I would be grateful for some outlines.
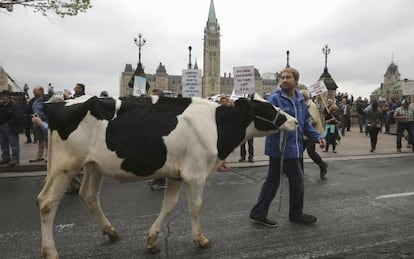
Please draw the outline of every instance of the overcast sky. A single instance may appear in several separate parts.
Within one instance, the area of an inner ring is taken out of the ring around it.
[[[324,64],[323,45],[328,44],[331,49],[328,59],[329,71],[339,87],[338,91],[368,98],[371,92],[379,87],[388,66],[393,59],[398,66],[402,78],[414,79],[414,2],[410,0],[294,0],[286,1],[264,0],[251,1],[243,0],[214,0],[216,15],[221,28],[221,74],[232,72],[234,66],[254,65],[261,73],[280,71],[286,64],[286,50],[290,50],[290,65],[301,72],[300,82],[309,85],[317,81],[323,72]],[[147,41],[142,50],[142,61],[146,73],[154,73],[159,63],[163,62],[169,75],[179,75],[188,63],[188,46],[192,45],[192,55],[202,69],[203,32],[208,16],[210,0],[117,0],[90,0],[94,8],[78,16],[61,18],[52,14],[46,17],[29,9],[15,7],[14,13],[0,12],[0,64],[21,87],[26,82],[30,87],[52,83],[56,90],[67,88],[71,90],[78,81],[86,84],[88,94],[99,94],[101,90],[106,90],[112,95],[119,95],[120,75],[127,63],[136,65],[138,58],[138,48],[132,39],[140,32]]]

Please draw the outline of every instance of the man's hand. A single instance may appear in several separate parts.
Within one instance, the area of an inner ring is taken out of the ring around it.
[[[36,126],[40,126],[42,123],[43,122],[39,116],[36,115],[38,114],[34,114],[33,116],[32,114],[32,120],[33,124],[38,125]]]
[[[324,148],[326,144],[326,143],[325,139],[321,138],[323,139],[319,139],[318,141],[320,148]]]

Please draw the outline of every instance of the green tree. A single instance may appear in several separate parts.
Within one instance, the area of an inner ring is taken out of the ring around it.
[[[62,17],[67,16],[76,16],[81,12],[85,12],[92,7],[89,0],[0,0],[0,10],[4,9],[10,12],[13,12],[15,6],[21,6],[29,8],[33,8],[34,12],[39,12],[46,16],[48,12],[53,12]]]

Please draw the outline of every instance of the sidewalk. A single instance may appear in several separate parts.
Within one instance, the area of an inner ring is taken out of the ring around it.
[[[38,162],[34,163],[29,163],[29,160],[32,159],[36,158],[38,148],[38,144],[28,143],[30,144],[25,144],[26,138],[24,134],[20,134],[19,138],[20,144],[20,162],[17,166],[13,167],[9,167],[8,165],[0,165],[0,174],[8,172],[25,172],[42,171],[46,171],[46,165],[45,161]]]
[[[380,133],[378,136],[378,143],[374,153],[369,152],[370,148],[370,142],[369,137],[359,131],[358,127],[352,127],[351,132],[347,132],[336,149],[337,153],[331,151],[327,153],[322,151],[318,146],[317,151],[325,161],[364,159],[386,157],[414,156],[411,148],[407,148],[407,141],[403,138],[402,145],[402,153],[396,153],[396,135],[392,135]],[[5,165],[0,166],[0,172],[1,176],[13,175],[17,174],[22,176],[26,175],[25,172],[46,171],[46,164],[44,161],[35,163],[29,163],[29,160],[34,158],[37,152],[38,144],[25,144],[25,136],[20,134],[20,164],[15,167],[9,167]],[[264,144],[265,138],[254,138],[254,163],[246,162],[238,162],[240,156],[238,147],[233,151],[226,160],[227,164],[231,167],[240,167],[263,166],[268,165],[268,157],[264,155]],[[304,156],[306,162],[311,162],[305,150]]]
[[[333,153],[331,146],[329,152],[322,152],[322,149],[317,146],[316,150],[320,155],[324,161],[345,160],[364,159],[384,157],[414,156],[411,148],[407,148],[407,142],[404,138],[402,141],[402,152],[397,154],[396,145],[396,135],[394,135],[379,133],[378,137],[378,141],[375,152],[369,152],[370,148],[370,141],[369,136],[365,136],[365,133],[360,133],[358,127],[352,127],[350,132],[346,132],[345,136],[341,140],[340,144],[336,146],[337,153]],[[268,157],[264,155],[264,146],[265,138],[254,138],[254,163],[244,162],[240,163],[238,161],[240,157],[239,148],[235,149],[226,160],[227,164],[231,167],[238,167],[261,166],[268,164]],[[312,162],[305,151],[304,154],[305,162]]]

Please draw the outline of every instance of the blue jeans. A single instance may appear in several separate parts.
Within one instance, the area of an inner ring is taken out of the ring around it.
[[[399,150],[402,146],[401,142],[404,130],[408,130],[407,131],[409,135],[409,141],[413,142],[414,132],[414,127],[413,123],[409,122],[398,122],[397,125],[397,147]],[[412,147],[414,151],[414,146],[412,146]],[[414,143],[409,143],[412,144]]]
[[[300,163],[302,158],[296,158],[294,159],[284,159],[283,164],[283,170],[288,178],[289,184],[289,219],[295,219],[303,214],[304,188],[304,180],[303,171]],[[257,202],[250,213],[250,218],[261,219],[267,217],[270,205],[276,194],[280,184],[280,158],[276,157],[269,157],[269,163],[268,174],[263,185]]]
[[[15,160],[19,161],[20,150],[19,149],[19,136],[18,134],[10,133],[9,128],[8,126],[0,126],[0,142],[2,154],[2,160],[5,161]],[[10,147],[11,149],[11,158],[10,155]]]

